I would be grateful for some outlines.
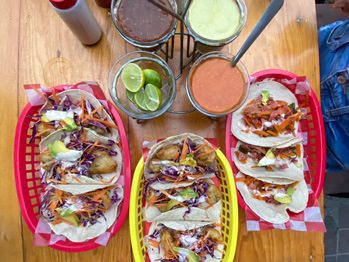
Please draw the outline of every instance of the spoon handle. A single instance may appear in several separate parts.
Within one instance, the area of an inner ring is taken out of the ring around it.
[[[244,43],[231,63],[231,66],[235,66],[236,64],[249,48],[254,42],[260,34],[262,32],[272,19],[278,12],[284,4],[284,0],[272,0],[272,1],[267,8],[260,19],[257,24]]]

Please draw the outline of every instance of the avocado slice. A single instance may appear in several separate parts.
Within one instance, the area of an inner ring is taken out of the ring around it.
[[[291,186],[287,188],[287,195],[292,196],[293,195],[295,191],[294,187]]]
[[[58,212],[61,217],[65,217],[69,215],[73,214],[74,211],[70,209],[56,208],[57,213]]]
[[[182,197],[183,198],[191,198],[200,196],[198,194],[198,193],[195,192],[191,189],[185,189],[181,191],[180,191],[178,195]]]
[[[57,140],[53,143],[55,144],[49,144],[48,147],[50,153],[53,158],[56,158],[57,154],[60,153],[64,153],[69,152],[69,150],[62,141]]]
[[[78,128],[78,127],[75,122],[73,118],[68,117],[62,120],[67,124],[67,126],[66,124],[65,129],[71,131],[69,130],[74,130]]]
[[[173,250],[180,253],[184,255],[186,255],[186,256],[189,261],[190,262],[199,262],[199,258],[198,257],[195,253],[188,249],[176,247],[173,247]]]
[[[72,215],[68,215],[64,217],[62,217],[62,218],[68,221],[74,225],[74,226],[79,227],[79,222],[78,217],[74,214],[70,214]]]
[[[275,200],[280,203],[285,204],[290,204],[292,201],[292,197],[288,195],[282,196],[284,197],[279,197],[276,195],[274,195],[274,200]]]
[[[179,204],[180,202],[174,199],[171,199],[168,203],[166,207],[166,211],[168,211],[173,207]]]
[[[79,225],[79,220],[77,216],[73,213],[74,211],[70,209],[57,208],[56,210],[62,218],[73,224],[74,226],[78,227]]]

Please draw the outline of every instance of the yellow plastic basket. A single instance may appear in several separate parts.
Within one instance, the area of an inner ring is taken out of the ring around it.
[[[217,165],[219,170],[219,174],[221,178],[221,183],[220,187],[222,192],[222,232],[224,239],[224,253],[222,261],[225,262],[232,262],[234,258],[236,248],[238,231],[238,207],[236,190],[233,173],[228,161],[224,155],[220,150],[217,150],[217,159],[218,157]],[[141,158],[137,165],[133,178],[130,201],[130,209],[129,214],[131,242],[134,257],[136,262],[144,262],[146,255],[146,248],[143,241],[143,223],[142,210],[143,188],[144,183],[143,168],[144,167],[143,158]]]

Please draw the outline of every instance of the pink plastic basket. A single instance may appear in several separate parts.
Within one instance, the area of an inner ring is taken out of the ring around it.
[[[22,112],[17,123],[14,146],[14,164],[16,187],[22,215],[27,225],[33,234],[40,218],[39,211],[41,188],[40,171],[34,168],[39,165],[39,139],[35,139],[35,143],[29,144],[29,142],[32,132],[29,128],[33,122],[31,118],[25,117],[37,113],[41,106],[32,106],[29,102]],[[119,129],[120,137],[121,149],[123,153],[124,167],[122,175],[125,177],[124,196],[120,214],[114,228],[110,233],[111,237],[115,235],[122,225],[127,215],[129,207],[131,183],[131,169],[130,156],[127,136],[120,116],[113,104],[108,101],[110,112],[116,123]],[[80,252],[90,250],[99,246],[94,239],[79,243],[72,242],[67,239],[66,241],[60,241],[50,246],[58,250],[69,252]]]
[[[308,142],[304,149],[305,154],[307,157],[307,161],[309,170],[311,186],[316,198],[319,198],[322,190],[325,175],[326,157],[326,147],[324,125],[320,106],[317,97],[312,91],[309,96],[309,102],[306,106],[307,110],[307,119],[303,120],[305,124],[302,124],[302,131],[308,133]],[[231,146],[235,145],[238,140],[232,135],[231,130],[232,114],[227,115],[225,140],[226,154],[228,160],[232,168],[234,175],[235,175],[239,172],[232,160]],[[270,78],[277,79],[285,79],[289,80],[297,77],[298,76],[287,71],[274,69],[264,70],[251,75],[257,79],[257,82]],[[245,210],[246,205],[241,195],[238,193],[238,201],[240,206]]]

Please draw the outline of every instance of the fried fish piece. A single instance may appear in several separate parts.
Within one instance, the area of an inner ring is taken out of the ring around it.
[[[201,165],[206,165],[212,163],[216,160],[216,153],[215,151],[208,154],[206,154],[198,158],[196,158],[198,164]],[[201,154],[213,149],[213,148],[208,145],[204,145],[198,152],[197,155]]]
[[[208,187],[206,194],[207,194],[208,198],[206,202],[210,204],[214,204],[218,202],[221,198],[221,192],[219,188],[216,185],[212,184]]]
[[[177,153],[182,151],[182,150],[181,146],[177,145],[173,146],[171,146],[171,147],[159,150],[156,154],[156,157],[161,160],[174,160],[177,155]]]
[[[117,162],[105,151],[95,150],[92,154],[96,157],[93,161],[89,170],[89,174],[93,175],[96,174],[106,174],[116,172],[117,166]]]

